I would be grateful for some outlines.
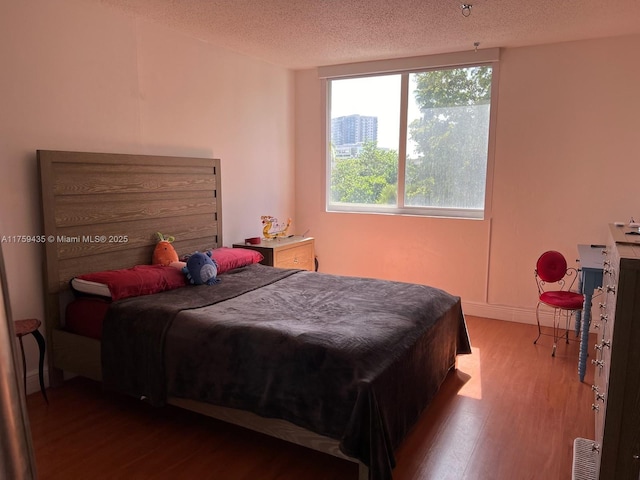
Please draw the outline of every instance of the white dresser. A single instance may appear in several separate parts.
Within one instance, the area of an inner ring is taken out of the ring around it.
[[[592,406],[595,416],[595,440],[592,445],[595,472],[592,478],[603,480],[638,480],[640,476],[640,235],[629,235],[630,228],[609,225],[609,241],[603,251],[604,259],[602,295],[598,296],[600,315],[592,321],[597,333],[597,341],[590,351],[591,362],[595,365],[593,390],[594,398]]]

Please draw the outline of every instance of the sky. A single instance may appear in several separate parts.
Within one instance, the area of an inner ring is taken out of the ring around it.
[[[400,102],[401,74],[335,80],[331,81],[331,118],[356,114],[378,117],[378,146],[398,150],[400,115]],[[409,122],[419,117],[419,109],[410,101],[409,112]],[[410,93],[414,89],[410,87]],[[410,94],[410,99],[414,98]]]

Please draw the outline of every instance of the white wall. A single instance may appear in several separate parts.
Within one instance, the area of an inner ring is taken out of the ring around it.
[[[41,218],[35,151],[41,149],[196,156],[222,159],[223,239],[225,246],[261,232],[260,214],[295,218],[294,197],[293,72],[233,53],[153,24],[142,22],[98,4],[76,0],[31,0],[1,3],[0,12],[0,164],[3,173],[0,177],[0,236],[39,235]],[[13,318],[36,317],[43,319],[41,249],[37,244],[2,243],[6,263]],[[30,376],[37,372],[37,347],[25,338]]]
[[[640,218],[640,200],[637,183],[640,167],[637,138],[640,130],[640,63],[636,61],[640,45],[640,35],[503,50],[501,54],[492,213],[485,221],[332,213],[324,212],[324,164],[321,132],[324,107],[320,82],[314,69],[296,72],[296,200],[299,223],[312,228],[321,270],[326,272],[403,280],[438,286],[462,297],[465,312],[514,321],[535,322],[534,309],[537,300],[533,272],[536,259],[546,249],[560,249],[571,263],[577,256],[576,244],[605,243],[608,223]]]

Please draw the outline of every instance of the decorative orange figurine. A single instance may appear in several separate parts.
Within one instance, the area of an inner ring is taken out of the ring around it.
[[[263,235],[265,239],[271,239],[279,237],[283,237],[287,236],[287,233],[291,223],[290,217],[285,225],[279,224],[277,218],[270,216],[261,216],[261,220],[263,225]]]

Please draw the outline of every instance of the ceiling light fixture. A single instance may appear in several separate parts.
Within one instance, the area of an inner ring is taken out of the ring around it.
[[[462,4],[461,7],[461,12],[464,17],[469,17],[471,13],[472,5],[473,4]]]

